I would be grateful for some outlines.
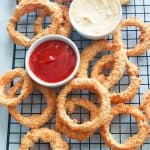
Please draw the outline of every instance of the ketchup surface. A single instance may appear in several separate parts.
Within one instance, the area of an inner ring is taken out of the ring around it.
[[[61,81],[67,78],[73,71],[75,67],[76,63],[76,56],[71,46],[64,42],[59,40],[49,40],[51,41],[47,41],[41,44],[34,50],[29,59],[29,64],[32,71],[37,77],[44,81],[53,83]]]

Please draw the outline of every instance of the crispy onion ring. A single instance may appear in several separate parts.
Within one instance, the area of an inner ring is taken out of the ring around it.
[[[120,0],[121,5],[127,5],[130,1],[131,0]]]
[[[61,134],[60,134],[57,132],[53,130],[51,130],[47,128],[41,128],[39,129],[35,129],[28,132],[23,138],[21,142],[21,144],[19,150],[28,150],[34,146],[34,143],[38,142],[39,139],[42,139],[44,142],[49,143],[50,143],[51,148],[54,150],[69,150],[68,144],[62,139]]]
[[[34,129],[32,128],[38,128],[42,126],[44,124],[48,122],[53,113],[55,109],[55,98],[56,96],[54,90],[52,90],[52,89],[41,86],[35,83],[33,83],[34,88],[38,90],[43,93],[44,96],[47,103],[47,106],[40,115],[33,115],[26,117],[22,116],[16,109],[17,108],[13,106],[9,106],[8,108],[9,112],[16,121],[18,121],[18,122],[26,127]],[[13,88],[9,90],[9,94],[12,98],[13,97],[16,91],[17,90],[22,87],[22,86],[21,82],[18,82]]]
[[[122,45],[124,45],[123,41],[122,40],[122,36],[121,31],[124,27],[131,26],[136,26],[140,29],[141,33],[140,37],[138,38],[140,38],[140,42],[133,48],[127,50],[127,55],[130,56],[134,56],[143,54],[149,47],[150,49],[150,40],[147,38],[150,36],[147,36],[148,30],[148,25],[141,21],[140,19],[136,18],[129,18],[127,19],[122,21],[116,30],[114,31],[113,36],[113,41],[118,43]]]
[[[98,82],[97,80],[86,78],[77,78],[73,80],[70,83],[62,89],[57,98],[57,109],[56,118],[57,116],[59,120],[60,119],[63,124],[64,125],[70,129],[74,131],[82,132],[86,132],[90,131],[92,132],[103,124],[105,124],[109,119],[111,106],[110,105],[109,93],[108,92],[103,86],[103,85]],[[89,121],[85,122],[81,124],[74,123],[74,121],[67,115],[65,107],[66,99],[67,94],[71,92],[73,90],[78,90],[76,89],[81,89],[88,90],[97,94],[100,105],[100,106],[98,109],[99,112],[95,118]]]
[[[114,150],[129,150],[136,149],[142,145],[148,136],[149,130],[148,123],[146,118],[144,114],[137,108],[133,106],[132,105],[128,106],[124,104],[119,104],[115,106],[114,106],[111,111],[111,120],[107,123],[104,125],[100,127],[100,132],[103,139],[106,145],[107,145],[113,149]],[[109,129],[111,128],[109,127],[114,116],[119,115],[119,114],[123,114],[132,115],[135,119],[138,125],[139,131],[137,134],[129,138],[123,143],[121,144],[116,141],[115,140],[111,135]]]
[[[24,70],[25,69],[18,68],[7,72],[3,75],[0,78],[0,103],[1,105],[10,106],[15,106],[19,104],[32,90],[32,82],[27,74]],[[20,94],[16,97],[11,98],[7,95],[5,93],[6,86],[14,80],[12,79],[18,78],[16,77],[20,77],[22,81],[22,86]]]
[[[35,41],[40,38],[47,35],[56,33],[56,32],[63,20],[61,8],[55,3],[51,2],[47,0],[34,0],[27,2],[25,2],[24,0],[20,2],[18,6],[16,6],[16,8],[13,14],[13,15],[9,21],[7,29],[9,33],[9,34],[12,39],[16,44],[28,47]],[[50,14],[51,14],[52,21],[51,25],[35,36],[31,39],[30,39],[19,32],[15,30],[18,20],[19,22],[20,17],[24,15],[25,13],[32,12],[38,9],[43,9],[43,8],[47,9],[49,13]]]
[[[147,94],[145,94],[143,99],[139,107],[142,111],[143,110],[146,115],[146,116],[148,119],[149,121],[150,119],[150,90],[145,93]]]
[[[140,80],[138,76],[139,74],[139,70],[137,66],[132,63],[128,60],[126,60],[126,67],[128,75],[131,77],[131,81],[130,84],[127,89],[121,92],[122,93],[117,93],[115,92],[111,93],[110,98],[111,96],[111,102],[114,103],[124,103],[132,99],[135,95],[140,85],[141,80]],[[92,69],[93,69],[91,73],[91,77],[97,79],[103,84],[106,82],[107,78],[105,75],[101,74],[102,71],[105,66],[108,68],[109,68],[114,64],[115,60],[113,55],[105,55],[107,56],[103,56],[95,65]],[[100,79],[99,77],[100,74]]]
[[[113,43],[113,44],[105,40],[100,40],[102,41],[98,41],[94,42],[85,48],[84,49],[81,55],[81,62],[78,70],[77,77],[88,77],[88,71],[89,63],[96,55],[98,53],[104,50],[109,50],[114,51],[114,55],[115,61],[113,69],[107,78],[106,82],[104,84],[105,87],[110,88],[116,84],[120,79],[122,76],[124,71],[125,65],[126,53],[125,55],[124,49],[120,48],[120,46]]]
[[[72,98],[71,100],[67,100],[65,106],[66,110],[70,111],[69,112],[69,114],[71,114],[75,111],[75,107],[78,106],[82,107],[86,109],[90,112],[90,120],[94,119],[98,113],[98,110],[96,106],[91,102],[90,101],[83,98]],[[87,139],[92,134],[94,133],[92,132],[80,132],[74,131],[70,129],[69,129],[62,124],[60,119],[57,119],[56,117],[56,127],[60,132],[65,134],[66,135],[70,138],[82,141],[83,140]],[[77,120],[73,120],[75,121],[76,124],[77,122]]]
[[[63,16],[63,21],[60,26],[57,30],[56,33],[62,35],[66,36],[67,37],[71,34],[72,28],[69,17],[68,11],[68,7],[61,5],[60,6],[62,10]],[[48,11],[45,9],[43,9],[40,13],[38,18],[37,19],[34,24],[34,31],[37,35],[38,34],[41,32],[42,32],[43,29],[42,24],[42,20],[48,15],[49,15]]]
[[[129,61],[127,61],[126,64],[127,72],[131,79],[130,83],[126,90],[122,91],[121,93],[117,93],[115,92],[111,93],[111,102],[114,103],[125,103],[130,100],[132,100],[138,90],[139,86],[140,86],[141,80],[138,76],[139,74],[138,67]]]

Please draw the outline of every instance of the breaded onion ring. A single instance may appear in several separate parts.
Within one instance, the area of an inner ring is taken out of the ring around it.
[[[57,132],[53,130],[51,130],[47,128],[41,128],[39,129],[35,129],[28,132],[23,138],[21,142],[21,144],[19,150],[28,150],[34,146],[34,143],[38,142],[39,139],[43,139],[41,140],[47,143],[50,143],[50,145],[52,149],[53,150],[69,150],[68,144],[62,139],[61,134],[60,134]]]
[[[149,131],[148,123],[146,118],[144,114],[137,108],[133,106],[132,105],[128,106],[124,104],[119,104],[115,106],[114,106],[111,111],[111,120],[107,123],[104,125],[100,127],[100,131],[102,138],[107,146],[111,147],[114,150],[131,150],[139,148],[145,141],[147,139]],[[128,138],[125,142],[121,144],[116,141],[113,138],[109,131],[111,122],[114,116],[119,115],[119,114],[123,114],[132,115],[135,119],[138,125],[139,131],[140,132],[133,136]]]
[[[47,103],[47,107],[45,108],[41,114],[37,115],[33,115],[26,117],[22,116],[16,109],[16,107],[10,106],[8,108],[9,112],[16,121],[18,121],[18,122],[26,127],[34,129],[32,128],[38,128],[42,126],[44,124],[48,122],[53,113],[55,109],[55,98],[56,96],[54,90],[52,90],[52,89],[41,86],[35,83],[33,83],[34,88],[38,90],[43,93],[44,96]],[[10,96],[14,96],[14,95],[16,91],[16,89],[19,89],[22,85],[23,84],[19,84],[19,82],[13,87],[15,88],[10,89],[9,94]]]
[[[148,25],[141,21],[140,19],[136,18],[129,18],[127,19],[122,21],[115,31],[114,30],[113,37],[113,41],[122,45],[124,45],[123,41],[122,40],[122,36],[121,31],[124,27],[131,26],[135,26],[139,28],[141,32],[141,34],[139,38],[140,38],[140,42],[133,48],[127,50],[127,56],[134,56],[143,54],[149,47],[150,49],[150,40],[149,40],[147,35],[148,31]]]
[[[9,34],[12,39],[16,44],[28,47],[35,41],[40,38],[47,35],[56,33],[56,32],[58,28],[62,22],[63,20],[61,8],[55,3],[51,2],[47,0],[32,0],[28,2],[25,2],[24,0],[20,2],[19,5],[17,5],[12,17],[11,18],[9,21],[7,29],[9,33]],[[51,14],[52,21],[51,25],[35,36],[31,39],[30,39],[19,32],[15,30],[18,20],[19,22],[20,17],[24,15],[26,13],[32,12],[38,9],[44,9],[44,8],[48,10],[49,14]]]
[[[150,119],[150,90],[145,93],[147,94],[145,94],[143,99],[139,107],[139,109],[143,110],[146,115],[146,116],[148,119],[149,121]]]
[[[71,114],[75,111],[75,107],[78,106],[82,107],[86,109],[90,112],[90,120],[94,119],[98,113],[98,109],[97,108],[93,103],[88,100],[81,98],[72,98],[71,100],[67,100],[65,106],[67,111],[68,109],[69,113],[70,114]],[[70,138],[82,141],[83,140],[87,139],[92,134],[94,133],[92,132],[80,132],[74,131],[70,129],[69,129],[65,126],[62,124],[60,119],[56,118],[56,127],[60,132],[65,134],[66,135]],[[74,120],[75,123],[77,123],[77,120]]]
[[[106,82],[104,84],[105,87],[110,88],[116,84],[119,81],[123,74],[125,66],[126,55],[124,51],[120,46],[113,43],[109,43],[109,42],[105,40],[100,40],[102,41],[96,41],[89,45],[85,48],[84,49],[81,54],[81,62],[78,70],[77,77],[88,77],[88,71],[89,63],[96,55],[98,53],[105,50],[109,50],[114,51],[114,55],[115,61],[114,66],[111,72],[107,78]]]
[[[127,5],[130,1],[131,0],[120,0],[121,5]]]
[[[15,106],[19,104],[32,90],[32,82],[27,74],[24,70],[25,69],[18,68],[7,72],[3,75],[0,78],[0,103],[1,105],[10,106]],[[20,93],[17,97],[10,98],[9,95],[6,95],[5,92],[7,85],[12,82],[16,77],[17,79],[17,77],[21,78],[22,82],[21,92]]]
[[[62,124],[70,129],[74,131],[82,132],[86,132],[90,131],[92,132],[94,131],[103,124],[105,124],[109,119],[111,106],[110,108],[110,102],[109,95],[108,91],[104,88],[102,84],[100,84],[97,80],[93,79],[85,78],[76,78],[73,80],[66,86],[62,89],[57,98],[57,110],[56,117],[61,120]],[[89,121],[85,122],[81,124],[74,123],[74,121],[67,115],[65,107],[66,99],[67,94],[71,92],[73,90],[78,90],[76,89],[81,89],[88,90],[95,93],[98,97],[99,103],[100,103],[100,107],[98,108],[98,112],[97,116],[93,119]]]
[[[72,28],[72,26],[70,22],[68,11],[68,7],[61,5],[60,6],[62,10],[63,16],[63,21],[57,30],[56,33],[57,34],[63,35],[67,37],[71,34]],[[42,21],[44,18],[45,17],[50,14],[48,12],[46,9],[43,9],[40,13],[38,18],[37,19],[34,24],[34,31],[36,34],[40,34],[38,33],[42,32],[43,28],[42,25]]]
[[[131,77],[131,81],[130,84],[127,89],[121,92],[122,93],[117,93],[115,92],[111,93],[110,98],[111,96],[111,102],[114,103],[124,103],[132,99],[135,95],[140,85],[141,80],[140,80],[138,76],[139,74],[139,70],[137,66],[132,63],[128,60],[126,60],[126,67],[128,75]],[[107,55],[105,56],[104,56],[98,61],[92,69],[93,69],[91,73],[91,77],[97,79],[103,84],[105,85],[107,78],[105,75],[101,74],[102,71],[105,66],[108,68],[112,67],[109,65],[113,65],[115,61],[114,56],[112,55]],[[100,74],[100,78],[99,80],[99,76]]]
[[[139,75],[138,67],[129,61],[128,62],[127,60],[126,65],[127,72],[131,79],[129,80],[131,80],[129,86],[126,88],[128,89],[126,89],[120,93],[112,92],[110,98],[111,96],[111,102],[114,103],[126,103],[128,101],[133,99],[136,93],[137,92],[141,82],[141,78],[140,80]]]

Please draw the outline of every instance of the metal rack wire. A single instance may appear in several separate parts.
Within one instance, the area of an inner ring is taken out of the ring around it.
[[[140,67],[140,78],[142,79],[142,83],[134,99],[128,103],[138,106],[140,102],[142,96],[147,90],[150,86],[150,53],[148,50],[144,55],[136,57],[130,57],[129,59]],[[123,142],[128,136],[132,136],[134,134],[138,131],[134,118],[131,116],[118,115],[113,121],[111,125],[111,133],[119,142]],[[134,17],[134,16],[138,17],[142,19],[146,22],[150,22],[150,0],[131,0],[131,3],[127,6],[123,7],[123,18]],[[109,149],[105,145],[100,136],[98,131],[93,134],[90,138],[82,142],[76,140],[70,139],[63,135],[64,139],[68,142],[71,150],[105,150]],[[8,127],[7,150],[17,150],[20,144],[22,136],[29,130],[18,123],[9,115]],[[17,109],[24,115],[39,114],[42,110],[46,104],[43,100],[43,96],[38,92],[34,92],[25,100],[22,103]],[[33,36],[33,24],[38,14],[37,12],[35,13],[31,13],[26,15],[22,17],[21,21],[18,23],[17,28],[18,30],[28,36]],[[12,68],[19,68],[17,67],[25,68],[25,64],[24,62],[26,54],[27,48],[15,45],[14,46],[13,53],[13,57]],[[123,39],[126,44],[128,48],[131,48],[134,44],[138,42],[138,36],[139,32],[137,28],[133,27],[128,27],[122,31]],[[84,47],[90,43],[90,41],[81,37],[79,34],[73,31],[71,38],[77,45],[81,52]],[[125,74],[122,78],[120,82],[112,89],[118,92],[126,88],[130,82],[130,78]],[[75,95],[81,97],[85,97],[89,99],[95,99],[95,96],[93,94],[86,91],[75,91],[69,95]],[[81,120],[89,117],[89,114],[83,109],[79,108],[74,114],[77,118]],[[51,149],[48,144],[42,143],[42,141],[38,141],[40,142],[35,145],[35,150],[47,150]],[[150,139],[148,139],[143,145],[140,149],[143,150],[149,150],[150,144]],[[55,122],[55,114],[51,120],[45,126],[50,128],[54,128]],[[97,55],[95,60],[90,63],[90,68],[92,67],[96,59],[101,57],[102,54]],[[45,19],[43,23],[44,28],[48,24],[49,19]]]

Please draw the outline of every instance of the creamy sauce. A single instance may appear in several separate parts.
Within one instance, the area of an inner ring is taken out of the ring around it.
[[[120,9],[117,1],[115,0],[73,0],[73,1],[70,8],[70,15],[72,18],[75,24],[80,30],[81,31],[86,33],[87,34],[104,34],[112,31],[112,28],[117,24],[120,17]]]

